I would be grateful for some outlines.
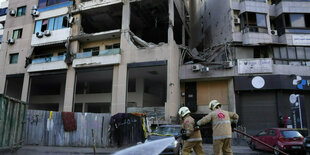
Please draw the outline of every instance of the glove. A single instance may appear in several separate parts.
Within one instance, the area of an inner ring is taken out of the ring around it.
[[[194,129],[195,131],[200,130],[200,126],[199,126],[197,121],[194,125]]]
[[[185,129],[181,129],[181,138],[184,140],[190,139],[189,138],[186,133],[186,130]]]
[[[201,125],[199,120],[198,122],[197,120],[196,125],[197,126],[199,127]]]
[[[236,128],[237,126],[237,122],[239,121],[236,120],[234,120],[231,122],[231,126],[232,130]]]

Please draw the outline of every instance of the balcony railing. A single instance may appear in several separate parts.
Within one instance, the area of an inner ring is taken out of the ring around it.
[[[244,33],[253,32],[264,33],[268,33],[267,27],[252,26],[246,26],[248,27],[244,27],[242,31]]]
[[[310,2],[310,0],[273,0],[272,3],[273,4],[277,4],[283,1],[292,2]]]
[[[91,57],[94,56],[100,56],[107,55],[120,54],[120,49],[118,48],[114,49],[110,49],[104,50],[99,51],[99,54],[97,51],[87,52],[81,53],[77,53],[75,56],[76,59],[85,58]]]
[[[61,56],[56,56],[48,57],[33,59],[32,62],[32,64],[46,63],[50,62],[61,61],[65,60],[66,56],[64,55],[59,55]]]

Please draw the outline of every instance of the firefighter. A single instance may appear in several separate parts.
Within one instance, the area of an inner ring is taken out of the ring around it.
[[[182,119],[182,128],[184,132],[183,136],[182,134],[182,138],[184,141],[184,143],[182,151],[183,155],[190,155],[192,149],[195,151],[196,155],[204,155],[203,149],[202,146],[202,140],[200,130],[196,128],[196,124],[194,119],[190,116],[190,110],[186,107],[181,107],[178,112],[179,115]]]
[[[211,111],[208,115],[199,120],[197,123],[198,126],[206,124],[210,122],[212,122],[213,137],[213,147],[214,155],[221,155],[223,154],[228,155],[232,155],[231,144],[232,132],[231,125],[231,121],[236,124],[239,118],[238,114],[231,112],[226,111],[221,109],[221,104],[216,100],[212,100],[209,104],[209,108]]]

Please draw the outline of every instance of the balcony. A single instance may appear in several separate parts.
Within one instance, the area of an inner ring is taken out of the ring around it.
[[[43,35],[42,38],[37,37],[37,36],[38,35],[34,34],[32,36],[31,46],[41,46],[60,43],[66,42],[67,38],[69,37],[71,32],[71,28],[65,28],[63,29],[56,30],[52,31],[49,32],[51,32],[50,36]]]
[[[65,55],[59,55],[61,56],[56,56],[48,57],[33,59],[31,65],[30,63],[28,70],[27,68],[27,72],[32,72],[45,71],[54,70],[67,69],[68,67],[66,63],[64,61],[66,57]]]
[[[47,2],[46,0],[44,4],[44,0],[41,1],[43,2],[40,2],[38,11],[41,12],[43,12],[52,10],[60,8],[67,7],[73,5],[73,1],[71,0],[67,0],[55,1]],[[52,4],[49,4],[50,3]]]
[[[309,46],[310,44],[310,34],[296,34],[296,33],[294,34],[286,33],[282,35],[279,38],[279,43],[290,45],[301,46]],[[308,32],[310,31],[309,29]]]
[[[266,43],[270,43],[272,42],[272,38],[271,35],[268,34],[268,31],[266,27],[252,26],[248,26],[250,27],[245,27],[242,31],[243,34],[242,35],[243,44],[255,44]]]
[[[109,5],[120,3],[122,3],[122,0],[80,0],[80,2],[78,6],[79,10],[86,10],[94,8],[97,8]]]
[[[119,64],[120,62],[121,57],[120,53],[120,49],[119,48],[117,49],[112,49],[102,50],[98,52],[90,52],[78,53],[75,55],[75,59],[73,61],[73,65],[71,65],[75,68],[83,67],[98,66],[111,65],[115,64]]]
[[[310,13],[310,0],[281,0],[275,7],[275,15],[278,16],[283,13]]]
[[[239,6],[240,10],[240,13],[247,12],[251,12],[266,13],[266,14],[269,13],[269,6],[266,2],[265,0],[241,0],[239,5],[240,7]]]

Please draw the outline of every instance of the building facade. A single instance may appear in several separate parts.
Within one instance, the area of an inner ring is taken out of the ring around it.
[[[13,97],[29,102],[29,109],[60,111],[91,112],[109,113],[114,114],[122,112],[150,112],[157,116],[159,121],[168,122],[176,119],[178,109],[180,104],[179,63],[181,46],[187,46],[190,34],[188,24],[185,18],[188,14],[186,4],[180,0],[144,0],[140,1],[118,0],[58,0],[54,1],[40,0],[10,0],[4,33],[3,38],[7,38],[8,42],[4,44],[0,54],[0,92]]]
[[[246,127],[249,133],[254,134],[265,128],[272,127],[281,127],[281,117],[290,116],[294,120],[291,108],[294,103],[297,102],[303,105],[303,114],[304,122],[302,128],[307,128],[310,123],[310,105],[309,83],[310,67],[310,27],[309,23],[310,7],[310,2],[306,0],[295,1],[285,0],[274,1],[270,0],[210,0],[208,1],[195,3],[191,13],[197,14],[194,24],[197,29],[192,29],[192,38],[200,38],[191,42],[191,47],[199,49],[185,52],[180,70],[181,90],[181,95],[184,91],[183,103],[188,103],[189,99],[197,100],[197,113],[207,113],[206,106],[211,99],[217,99],[224,104],[224,108],[232,111],[236,111],[240,116],[240,125]],[[195,94],[189,97],[186,92],[192,92],[186,85],[193,84]],[[297,101],[294,102],[289,98],[300,97]],[[300,123],[299,118],[295,118],[295,122]]]

